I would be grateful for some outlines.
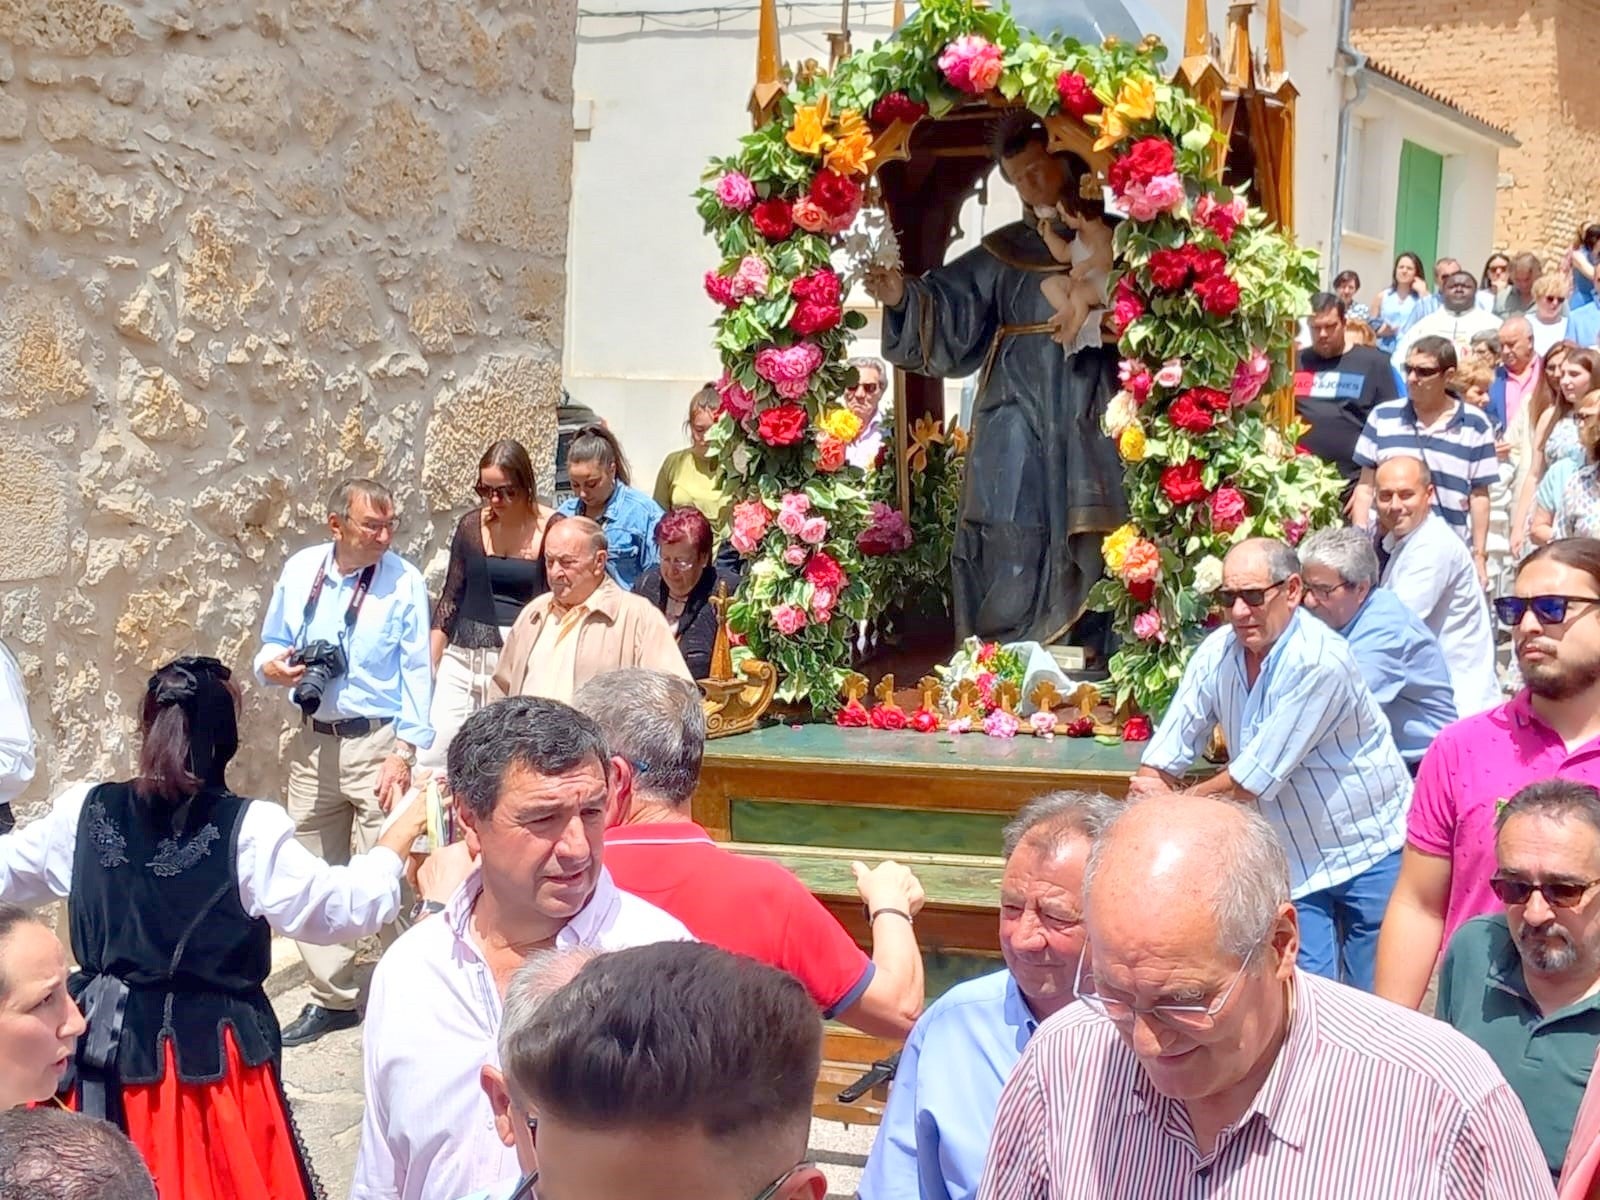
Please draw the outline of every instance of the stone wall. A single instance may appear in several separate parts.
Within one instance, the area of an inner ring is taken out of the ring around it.
[[[556,0],[0,0],[0,632],[23,663],[42,754],[23,814],[65,781],[128,771],[134,749],[131,715],[149,668],[180,652],[215,653],[246,677],[245,738],[234,786],[276,796],[289,704],[248,679],[264,602],[288,552],[322,536],[326,494],[342,475],[373,475],[395,488],[403,520],[396,548],[419,564],[435,557],[470,495],[478,453],[495,436],[521,436],[539,461],[553,462],[569,186],[575,5]]]
[[[1555,267],[1580,224],[1600,218],[1600,106],[1588,44],[1600,18],[1600,0],[1535,0],[1509,5],[1500,0],[1441,0],[1419,9],[1414,0],[1355,0],[1352,41],[1378,61],[1460,101],[1477,114],[1511,129],[1522,145],[1500,151],[1501,184],[1494,242],[1509,251],[1532,250]],[[1482,263],[1465,264],[1476,273]]]

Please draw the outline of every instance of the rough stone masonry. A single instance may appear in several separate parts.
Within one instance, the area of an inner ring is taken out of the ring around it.
[[[263,607],[284,557],[324,528],[324,496],[342,475],[373,475],[395,488],[403,517],[395,548],[422,564],[448,539],[452,515],[470,505],[477,455],[496,436],[523,438],[539,463],[553,460],[570,166],[575,4],[556,0],[0,0],[0,633],[22,660],[40,744],[40,770],[20,810],[23,818],[64,781],[122,775],[133,765],[133,711],[149,669],[178,652],[215,653],[246,678],[245,745],[231,782],[246,793],[277,797],[289,706],[248,679]]]

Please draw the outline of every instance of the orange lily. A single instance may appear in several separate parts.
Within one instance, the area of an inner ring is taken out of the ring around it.
[[[1151,119],[1155,114],[1155,80],[1144,76],[1136,76],[1125,80],[1115,103],[1101,114],[1085,118],[1088,122],[1095,123],[1100,130],[1100,135],[1093,146],[1096,151],[1106,150],[1130,135],[1134,123]]]
[[[847,110],[839,116],[832,149],[827,150],[824,160],[826,167],[841,175],[848,176],[865,172],[867,165],[874,157],[872,132],[858,111]]]
[[[793,125],[786,135],[786,142],[799,153],[815,156],[823,153],[834,144],[834,138],[825,132],[829,117],[829,96],[823,95],[818,104],[797,106]]]

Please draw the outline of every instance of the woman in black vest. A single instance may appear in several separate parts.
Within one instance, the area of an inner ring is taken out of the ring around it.
[[[161,668],[149,681],[141,709],[142,744],[138,776],[130,781],[74,786],[58,796],[50,814],[0,839],[0,899],[34,905],[70,897],[71,943],[80,968],[70,985],[89,1022],[75,1057],[77,1107],[120,1124],[143,1153],[163,1197],[199,1200],[306,1200],[322,1194],[298,1141],[280,1084],[281,1030],[261,985],[269,974],[271,932],[313,942],[340,942],[374,932],[393,918],[399,905],[402,856],[425,826],[424,802],[416,798],[369,853],[333,868],[300,846],[283,807],[233,795],[224,774],[238,747],[237,694],[226,667],[213,658],[181,658]]]

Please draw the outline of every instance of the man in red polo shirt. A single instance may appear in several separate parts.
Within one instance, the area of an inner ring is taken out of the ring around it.
[[[1600,540],[1577,538],[1554,541],[1534,552],[1519,566],[1513,594],[1493,601],[1499,621],[1513,630],[1516,657],[1527,686],[1509,702],[1443,728],[1421,761],[1413,796],[1399,876],[1384,917],[1377,952],[1375,992],[1392,1001],[1416,1009],[1422,1002],[1437,959],[1455,931],[1473,917],[1503,911],[1488,884],[1497,869],[1495,827],[1499,809],[1527,784],[1558,776],[1600,786]]]
[[[688,815],[698,780],[707,729],[698,689],[685,680],[657,672],[631,668],[604,674],[580,687],[573,705],[600,724],[613,756],[616,798],[605,836],[605,864],[619,887],[675,915],[698,939],[789,971],[801,980],[825,1017],[835,1018],[866,1033],[889,1038],[905,1038],[920,1013],[924,997],[923,965],[912,922],[923,903],[923,888],[909,869],[890,860],[872,869],[853,863],[857,886],[868,912],[874,944],[870,959],[797,877],[776,863],[733,853],[719,846]]]

